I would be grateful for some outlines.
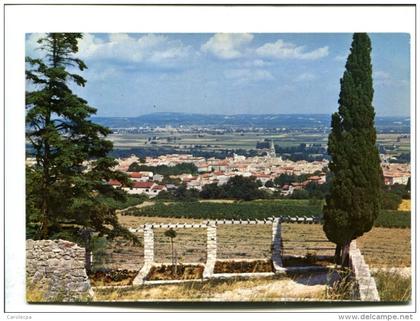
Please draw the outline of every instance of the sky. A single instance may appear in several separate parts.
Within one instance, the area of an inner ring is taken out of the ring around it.
[[[77,56],[85,62],[89,69],[79,73],[88,81],[84,88],[72,86],[74,92],[88,101],[91,106],[97,108],[97,116],[109,116],[132,117],[155,112],[175,112],[217,114],[282,114],[331,113],[337,110],[340,81],[351,44],[352,34],[342,33],[306,33],[294,34],[242,33],[202,34],[198,33],[138,34],[111,33],[107,34],[85,34],[79,45]],[[375,95],[373,103],[378,116],[408,116],[410,112],[410,34],[382,33],[369,34],[372,42],[372,60]],[[26,55],[42,58],[43,54],[36,42],[41,34],[26,34]]]

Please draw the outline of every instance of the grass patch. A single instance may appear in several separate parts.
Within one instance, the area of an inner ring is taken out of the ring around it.
[[[34,284],[26,287],[26,301],[29,303],[52,302],[89,302],[93,299],[86,294],[68,293],[63,290],[63,291],[54,295],[50,294],[47,288],[43,287]]]
[[[405,277],[395,272],[379,271],[373,275],[376,281],[377,287],[381,301],[390,302],[409,302],[411,299],[411,277]]]
[[[357,300],[357,292],[358,288],[357,283],[354,279],[350,270],[339,270],[335,272],[338,273],[338,278],[330,287],[326,287],[322,298],[326,300]]]

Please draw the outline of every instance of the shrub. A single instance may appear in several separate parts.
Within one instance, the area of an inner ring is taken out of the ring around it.
[[[389,191],[384,191],[382,195],[382,203],[381,205],[383,209],[393,210],[397,210],[402,199],[402,196],[396,193]]]
[[[390,302],[407,302],[411,300],[411,278],[402,276],[395,272],[391,273],[391,272],[380,271],[373,275],[376,281],[377,287],[381,301]]]

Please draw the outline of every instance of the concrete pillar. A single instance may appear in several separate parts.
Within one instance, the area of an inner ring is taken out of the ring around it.
[[[204,278],[208,278],[212,276],[213,275],[214,267],[217,257],[217,226],[215,221],[210,221],[207,228],[207,259],[203,275]]]
[[[143,242],[144,246],[144,262],[143,266],[133,281],[133,285],[138,285],[142,284],[145,278],[148,274],[154,262],[154,232],[151,224],[146,224],[143,231],[144,233],[144,238]]]
[[[282,263],[282,249],[281,228],[281,222],[279,218],[275,218],[273,221],[272,226],[272,248],[271,246],[272,254],[272,259],[274,270],[276,273],[283,272],[284,270]]]
[[[152,226],[153,225],[147,224],[144,228],[144,264],[150,264],[154,263],[154,232]]]

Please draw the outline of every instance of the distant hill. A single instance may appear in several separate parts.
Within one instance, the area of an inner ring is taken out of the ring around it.
[[[122,128],[143,127],[147,126],[156,127],[170,126],[174,127],[185,126],[234,127],[250,127],[273,128],[286,128],[290,129],[307,128],[319,128],[330,127],[331,115],[327,114],[239,114],[235,115],[205,114],[175,113],[173,112],[162,112],[143,115],[136,117],[95,117],[91,119],[98,123],[111,128]],[[409,130],[410,122],[409,117],[376,117],[377,128],[382,129],[387,128],[392,130],[392,128]]]

